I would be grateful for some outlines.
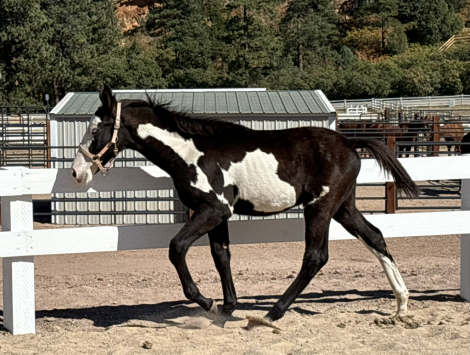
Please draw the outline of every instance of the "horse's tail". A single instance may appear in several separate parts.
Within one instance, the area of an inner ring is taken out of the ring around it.
[[[419,189],[406,171],[388,147],[379,141],[374,139],[368,139],[356,138],[349,140],[355,148],[363,148],[367,150],[372,154],[379,164],[380,168],[390,173],[395,181],[398,191],[409,197],[416,197],[419,193]]]

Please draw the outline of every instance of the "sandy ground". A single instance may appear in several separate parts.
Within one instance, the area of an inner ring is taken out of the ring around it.
[[[277,324],[281,329],[280,333],[266,327],[247,329],[246,315],[263,316],[293,280],[300,266],[304,243],[284,243],[232,246],[232,268],[240,303],[232,319],[224,323],[222,319],[210,315],[185,300],[176,273],[168,260],[167,250],[152,250],[36,257],[37,335],[13,336],[0,327],[0,354],[293,354],[468,354],[470,341],[469,304],[459,297],[459,254],[460,238],[456,236],[432,237],[387,239],[388,243],[410,291],[409,318],[403,321],[392,321],[396,303],[384,274],[375,258],[358,241],[335,241],[330,243],[330,261]],[[222,294],[218,276],[207,247],[194,247],[188,254],[189,266],[195,280],[205,295],[220,300]]]
[[[152,250],[36,257],[36,283],[37,335],[13,336],[1,327],[2,319],[0,311],[0,354],[293,354],[468,354],[470,347],[470,305],[459,297],[460,240],[458,236],[433,237],[387,239],[388,243],[410,291],[409,318],[393,320],[396,303],[386,278],[376,259],[358,241],[335,241],[330,243],[330,261],[291,307],[286,316],[274,324],[281,328],[280,333],[264,326],[248,330],[246,316],[263,316],[291,283],[300,267],[304,243],[282,243],[232,246],[232,266],[239,302],[233,318],[226,320],[209,314],[185,300],[176,272],[168,260],[167,250]],[[188,253],[188,262],[194,278],[204,295],[220,300],[222,294],[219,279],[207,247],[194,247]],[[358,187],[357,197],[384,197],[384,187]],[[384,200],[357,200],[361,209],[384,209]],[[454,189],[433,187],[425,194],[429,196],[456,196]],[[436,200],[401,200],[398,205],[425,207],[436,204]],[[461,200],[438,200],[440,206],[458,206]],[[36,228],[59,227],[34,223]],[[429,186],[437,182],[424,182]]]

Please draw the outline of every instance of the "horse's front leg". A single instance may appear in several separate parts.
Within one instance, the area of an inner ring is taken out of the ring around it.
[[[222,313],[230,316],[236,307],[237,301],[235,287],[233,282],[230,264],[230,260],[231,256],[229,246],[229,238],[228,223],[226,219],[219,225],[213,229],[208,233],[210,241],[212,255],[215,265],[220,276],[223,290],[224,302]]]
[[[196,240],[216,227],[224,221],[228,219],[229,215],[226,211],[215,209],[208,205],[202,205],[196,209],[191,218],[174,238],[170,242],[169,256],[170,260],[175,267],[181,281],[184,293],[188,299],[197,303],[207,311],[211,310],[214,304],[213,300],[202,296],[192,278],[189,271],[185,258],[189,248]]]

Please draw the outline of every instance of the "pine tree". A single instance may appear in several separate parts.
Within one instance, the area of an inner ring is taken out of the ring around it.
[[[55,54],[49,59],[53,64],[47,84],[57,100],[70,90],[83,91],[93,89],[102,83],[92,82],[101,67],[105,67],[110,58],[119,48],[118,44],[119,34],[116,17],[114,15],[114,4],[109,0],[42,0],[42,12],[49,17],[49,25],[53,34],[48,43],[55,48]]]
[[[152,8],[147,18],[145,28],[150,35],[160,38],[159,44],[162,50],[162,57],[166,58],[166,62],[162,63],[164,73],[172,87],[192,87],[202,85],[217,86],[217,72],[214,68],[220,55],[220,49],[217,45],[222,11],[220,3],[214,0],[203,2],[196,0],[164,0],[161,5]]]
[[[225,85],[249,87],[255,85],[279,65],[282,56],[281,43],[276,33],[278,22],[276,7],[278,1],[272,0],[232,0],[227,3],[225,10],[226,26],[224,39],[225,49],[223,61],[226,67],[226,74]]]
[[[39,0],[2,0],[0,7],[0,91],[0,104],[9,105],[40,104],[40,85],[53,64],[49,61],[54,54],[54,48],[48,43],[52,33],[48,25],[49,21],[47,17],[41,10]]]
[[[305,57],[313,58],[321,53],[329,50],[331,46],[336,40],[339,33],[337,28],[338,18],[330,0],[290,0],[286,13],[282,21],[281,30],[285,47],[288,54],[292,55],[295,65],[301,70],[303,70]]]
[[[405,31],[405,27],[397,20],[393,20],[391,23],[392,30],[387,32],[385,36],[385,45],[386,53],[390,55],[395,55],[403,53],[408,49],[408,40]]]
[[[353,62],[355,58],[353,53],[350,48],[344,45],[340,48],[340,64],[342,67],[346,67]]]
[[[398,14],[398,0],[349,0],[344,2],[341,8],[342,13],[350,18],[348,26],[350,27],[370,27],[380,29],[381,53],[384,54],[388,52],[386,42],[386,38],[389,32],[394,32],[393,28],[395,24],[400,29],[399,25],[395,19]],[[403,38],[397,30],[394,36],[395,44],[397,39]]]
[[[455,14],[452,6],[449,7],[445,0],[401,0],[399,4],[399,12],[398,19],[409,28],[407,34],[409,42],[414,43],[418,43],[426,45],[432,45],[446,40],[463,29],[463,20]]]
[[[125,73],[127,74],[122,77],[118,86],[122,88],[143,89],[164,87],[166,83],[162,78],[162,73],[161,68],[157,65],[156,58],[152,58],[141,51],[135,40],[127,50],[126,48],[124,57]]]

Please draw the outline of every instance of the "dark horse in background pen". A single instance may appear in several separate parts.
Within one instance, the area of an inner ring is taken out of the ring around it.
[[[221,278],[224,300],[222,314],[230,315],[236,307],[237,301],[230,265],[228,220],[234,213],[255,216],[267,216],[282,212],[299,205],[304,206],[305,228],[305,251],[300,272],[289,288],[261,321],[271,322],[281,318],[289,307],[328,260],[328,236],[331,219],[335,219],[350,233],[361,241],[379,260],[390,283],[397,300],[397,315],[403,315],[407,309],[408,291],[388,249],[381,232],[364,218],[355,206],[355,186],[361,163],[356,148],[365,148],[374,156],[380,166],[394,177],[398,190],[409,196],[416,196],[418,188],[389,149],[377,140],[365,139],[348,139],[329,129],[310,127],[273,131],[256,131],[231,123],[213,119],[192,118],[183,113],[171,111],[165,104],[156,104],[151,101],[131,100],[116,101],[110,89],[105,87],[100,94],[102,105],[95,113],[81,144],[87,153],[78,152],[73,165],[73,175],[79,183],[88,183],[99,169],[110,168],[116,153],[128,148],[137,151],[172,176],[180,200],[195,213],[170,243],[169,256],[178,273],[185,296],[208,311],[218,311],[214,301],[203,296],[191,277],[185,257],[191,245],[207,233],[214,262]],[[115,150],[102,150],[113,141],[116,132],[118,139],[114,142]]]
[[[398,156],[401,157],[404,155],[408,158],[411,153],[412,147],[414,150],[414,156],[419,158],[418,147],[419,143],[417,142],[421,134],[422,135],[427,135],[431,132],[430,123],[432,121],[422,118],[417,118],[397,125],[393,125],[388,123],[378,123],[371,125],[368,133],[370,138],[383,139],[387,141],[390,138],[394,137],[396,142],[402,142],[411,143],[416,142],[416,145],[409,144],[401,146],[404,148],[398,150]]]

